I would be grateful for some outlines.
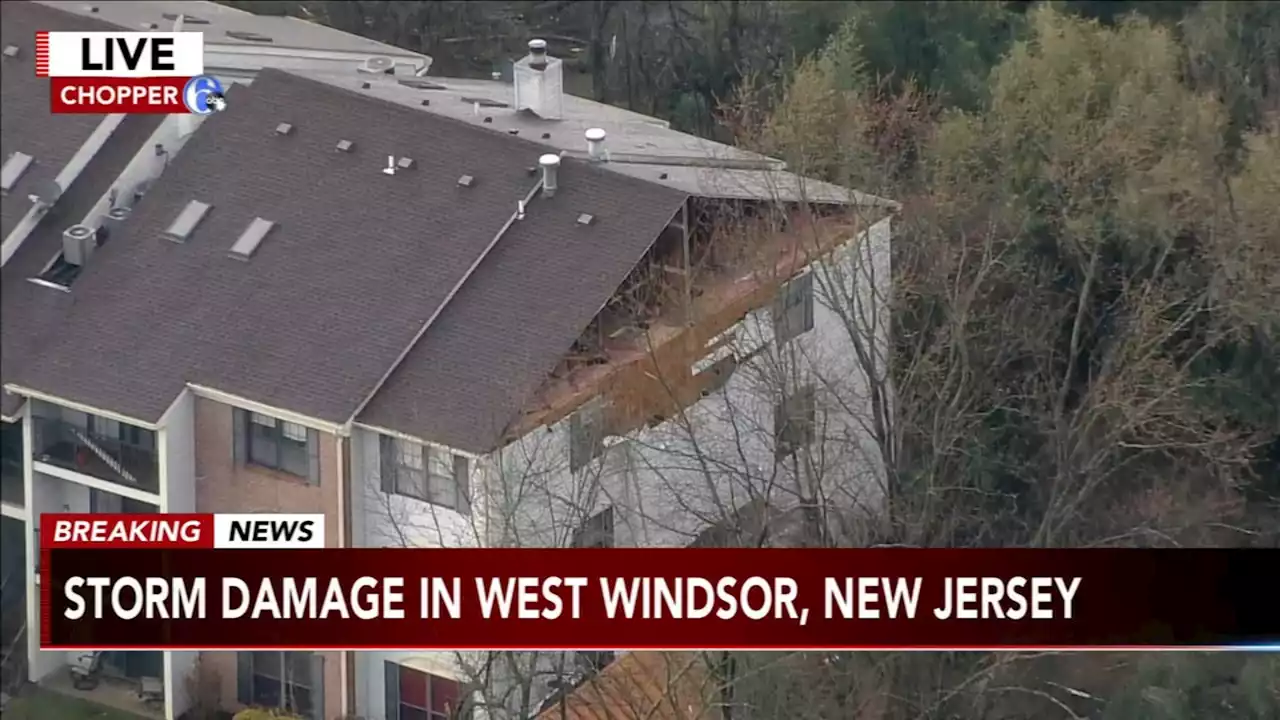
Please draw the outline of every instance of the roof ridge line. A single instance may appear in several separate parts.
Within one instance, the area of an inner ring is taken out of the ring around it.
[[[504,235],[521,216],[523,210],[543,186],[543,178],[539,177],[518,207],[496,233],[493,238],[471,264],[428,318],[371,389],[351,413],[346,422],[347,426],[354,422],[385,385],[391,376],[406,358],[482,263],[489,255]]]

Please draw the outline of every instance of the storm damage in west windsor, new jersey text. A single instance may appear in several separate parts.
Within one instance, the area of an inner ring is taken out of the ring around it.
[[[672,619],[731,618],[790,620],[806,625],[810,614],[795,579],[784,577],[679,577],[599,578],[595,586],[585,577],[474,577],[475,606],[484,619],[579,619],[583,616],[584,593],[593,593],[592,607],[603,606],[605,619]],[[362,577],[348,583],[339,578],[289,577],[250,581],[226,576],[220,581],[218,617],[230,619],[406,618],[405,577]],[[1070,620],[1080,577],[955,577],[942,579],[941,603],[930,611],[938,619]],[[71,577],[62,586],[68,603],[64,613],[69,620],[90,617],[201,619],[208,617],[208,581],[204,578]],[[922,578],[825,577],[821,616],[827,620],[915,619],[924,585]],[[463,581],[458,578],[423,577],[417,579],[417,619],[460,619],[463,615]]]

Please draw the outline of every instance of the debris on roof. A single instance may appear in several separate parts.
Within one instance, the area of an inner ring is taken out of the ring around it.
[[[6,45],[3,50],[3,56],[7,58],[17,58],[20,53],[20,48],[15,45]]]
[[[336,150],[340,152],[348,153],[353,151],[354,147],[354,142],[344,139],[337,142],[336,146]]]
[[[447,90],[447,86],[439,84],[423,78],[412,77],[414,78],[402,78],[398,80],[399,84],[406,87],[422,90]]]
[[[416,166],[416,162],[413,158],[401,156],[396,163],[397,170],[411,170]]]
[[[471,188],[475,183],[475,179],[473,176],[464,174],[458,179],[457,184],[462,187]]]
[[[585,213],[578,215],[577,222],[579,225],[588,226],[593,224],[595,220],[595,216],[590,214]]]
[[[274,42],[272,37],[249,31],[227,30],[225,36],[250,42],[267,43]]]
[[[277,125],[275,130],[278,135],[289,135],[293,132],[294,128],[292,124],[282,122]]]

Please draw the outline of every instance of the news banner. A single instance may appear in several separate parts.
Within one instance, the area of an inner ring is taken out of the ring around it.
[[[333,549],[323,514],[160,515],[44,514],[40,534],[41,648],[74,650],[185,649],[420,649],[426,650],[809,649],[1007,650],[1028,649],[1280,649],[1275,551],[991,549]]]

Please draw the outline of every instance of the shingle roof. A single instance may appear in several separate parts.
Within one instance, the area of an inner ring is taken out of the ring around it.
[[[608,171],[624,174],[695,196],[732,199],[893,206],[897,203],[788,172],[780,160],[675,130],[661,120],[591,100],[565,94],[561,120],[549,121],[514,109],[514,86],[509,82],[431,76],[423,79],[435,86],[431,90],[406,87],[400,78],[306,71],[306,76],[342,87],[360,87],[363,94],[460,120],[496,133],[512,133],[557,150],[580,152],[586,150],[585,130],[596,127],[607,131],[605,145],[613,160],[601,165]],[[477,109],[475,100],[484,101]]]
[[[0,47],[18,47],[18,56],[0,58],[0,97],[4,106],[0,116],[0,154],[6,160],[13,152],[22,152],[36,159],[23,175],[15,188],[0,199],[0,237],[6,237],[31,206],[28,195],[37,187],[52,180],[103,119],[100,115],[52,115],[50,111],[50,83],[35,76],[35,35],[38,30],[62,31],[79,30],[84,31],[120,29],[108,23],[82,18],[26,1],[0,2]]]
[[[71,308],[47,337],[40,362],[21,365],[13,383],[149,422],[157,420],[185,383],[196,383],[331,422],[346,422],[398,359],[536,183],[528,171],[543,149],[520,138],[495,135],[463,123],[382,102],[277,71],[264,71],[251,86],[230,89],[228,110],[208,119],[104,248],[100,249],[73,287]],[[546,249],[585,207],[616,217],[653,197],[636,193],[642,183],[584,168],[600,180],[579,204],[570,190],[549,203],[530,205],[530,223],[502,239]],[[631,265],[660,229],[644,218],[671,213],[684,196],[666,191],[663,211],[640,210],[641,222],[603,223],[574,230],[598,252],[582,254],[576,264],[552,267],[608,278]],[[592,306],[583,326],[614,289],[593,297],[596,284],[579,293],[572,284],[544,271],[545,285],[529,289],[557,296],[574,308]],[[249,261],[228,258],[229,247],[256,216],[278,224]],[[192,199],[213,208],[184,244],[162,238],[163,231]],[[527,331],[494,314],[484,346],[451,345],[461,354],[500,346],[494,339]],[[417,168],[391,176],[382,173],[388,155],[414,157]],[[544,335],[564,336],[566,315],[547,315]],[[456,178],[465,173],[478,178],[475,188],[459,188]],[[354,153],[336,152],[335,144],[344,139],[354,142]],[[295,127],[287,137],[274,132],[281,121]],[[482,263],[477,280],[492,276]],[[491,301],[480,297],[482,315]]]
[[[494,448],[506,428],[676,213],[687,196],[666,188],[615,175],[582,162],[565,161],[561,164],[557,191],[552,198],[537,198],[528,205],[525,219],[516,223],[401,364],[358,419],[371,425],[392,429],[466,451],[482,453]],[[590,226],[578,225],[577,217],[584,213],[594,216]]]
[[[22,152],[35,158],[14,189],[0,200],[0,231],[5,239],[33,205],[27,196],[55,177],[104,119],[99,115],[54,115],[50,112],[49,83],[34,76],[34,38],[37,30],[118,30],[112,23],[75,16],[31,2],[6,1],[0,5],[0,45],[19,47],[19,55],[0,60],[2,111],[0,115],[0,155],[7,159],[14,152]],[[30,356],[39,336],[69,299],[65,294],[26,282],[26,278],[38,274],[60,249],[62,229],[81,220],[104,193],[162,118],[156,116],[134,116],[125,120],[4,265],[0,279],[0,357],[5,358],[0,368],[5,379],[12,377],[22,359]],[[6,392],[0,396],[0,414],[10,416],[20,407],[20,399]]]

